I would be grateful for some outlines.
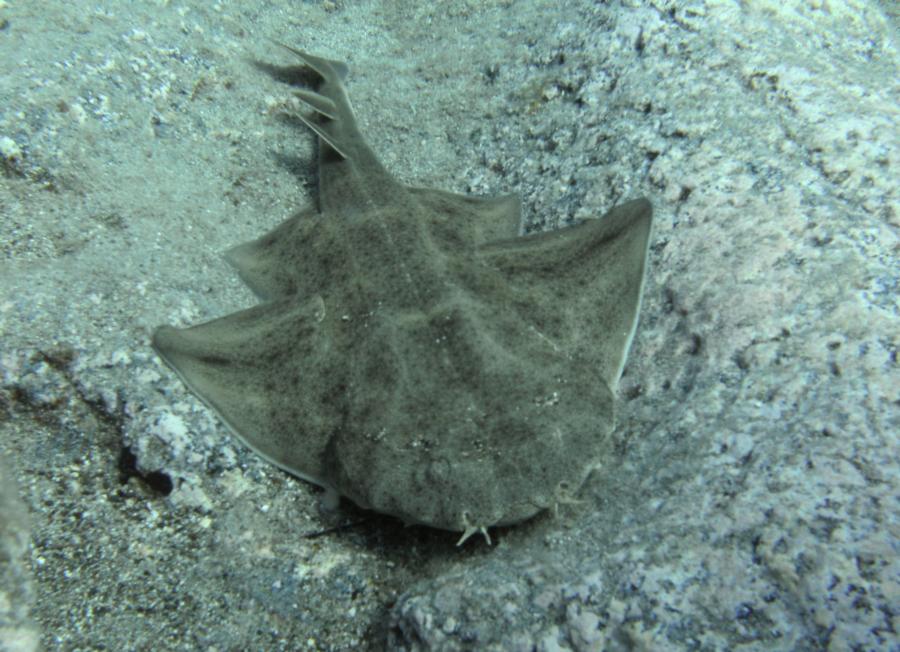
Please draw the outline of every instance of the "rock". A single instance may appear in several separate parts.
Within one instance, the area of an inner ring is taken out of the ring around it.
[[[26,511],[18,496],[15,483],[1,454],[0,457],[0,652],[31,652],[39,649],[39,633],[29,615],[35,594],[31,574],[26,563],[29,539],[28,521]]]

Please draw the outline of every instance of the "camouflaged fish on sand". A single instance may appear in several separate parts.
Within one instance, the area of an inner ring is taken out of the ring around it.
[[[197,396],[207,403],[242,441],[274,464],[370,509],[416,523],[463,533],[459,543],[491,526],[515,523],[571,498],[600,461],[601,443],[614,428],[614,395],[636,326],[641,300],[651,223],[651,206],[643,198],[620,205],[600,218],[552,232],[519,237],[520,205],[518,197],[478,198],[399,184],[384,168],[360,135],[345,88],[346,65],[291,49],[314,77],[311,88],[295,91],[310,113],[299,117],[319,138],[319,206],[299,212],[263,237],[230,250],[226,256],[261,301],[257,306],[183,330],[165,326],[155,332],[152,345]],[[301,80],[300,68],[282,69],[284,79]]]

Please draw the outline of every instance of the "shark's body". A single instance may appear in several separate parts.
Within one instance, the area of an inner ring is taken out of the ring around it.
[[[239,438],[275,464],[379,512],[469,535],[493,525],[518,522],[573,495],[599,460],[600,443],[614,427],[614,394],[634,332],[641,300],[651,221],[651,206],[643,198],[617,207],[601,218],[554,232],[518,237],[520,208],[517,197],[482,199],[401,185],[386,171],[360,135],[344,88],[345,65],[293,50],[318,77],[315,89],[297,92],[313,114],[301,118],[319,137],[319,207],[296,215],[264,237],[231,250],[227,257],[263,302],[253,308],[184,330],[163,326],[154,333],[153,346],[199,397],[216,410]]]

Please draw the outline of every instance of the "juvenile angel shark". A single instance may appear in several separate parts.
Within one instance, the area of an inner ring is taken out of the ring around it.
[[[159,327],[153,335],[153,347],[194,393],[217,412],[238,438],[267,460],[360,506],[417,523],[462,533],[459,543],[491,526],[515,523],[571,498],[600,460],[601,442],[614,429],[614,395],[636,327],[642,295],[651,223],[651,206],[646,199],[631,200],[594,219],[553,232],[519,236],[520,202],[517,197],[480,198],[402,185],[389,174],[363,140],[345,90],[346,64],[287,48],[301,59],[314,89],[295,91],[310,113],[299,117],[318,137],[319,207],[302,211],[260,239],[233,248],[225,255],[262,302],[254,307],[190,328]]]

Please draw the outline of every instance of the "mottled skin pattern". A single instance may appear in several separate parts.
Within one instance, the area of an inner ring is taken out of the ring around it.
[[[296,214],[266,236],[228,251],[227,258],[262,301],[258,306],[189,328],[159,327],[152,345],[193,391],[214,409],[240,439],[273,463],[355,501],[358,505],[414,522],[463,533],[461,540],[490,526],[521,521],[572,496],[599,461],[602,441],[614,428],[614,394],[634,332],[641,299],[651,221],[650,204],[641,198],[613,209],[601,218],[550,233],[518,237],[520,207],[517,197],[485,199],[405,186],[392,179],[360,136],[345,89],[346,65],[292,50],[315,76],[311,90],[295,91],[310,112],[300,117],[319,137],[319,207]],[[299,69],[281,69],[282,79],[299,80]]]

